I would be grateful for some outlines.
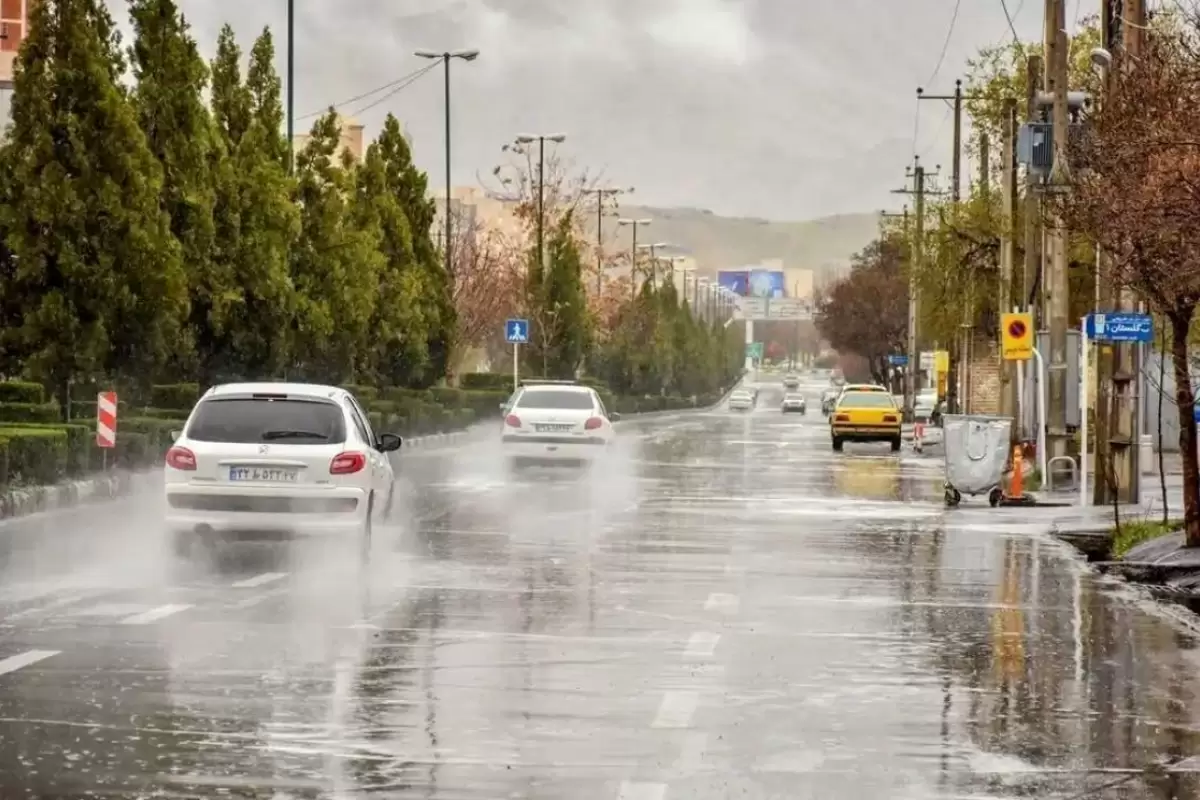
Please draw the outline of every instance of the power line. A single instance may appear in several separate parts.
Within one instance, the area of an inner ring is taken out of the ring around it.
[[[327,113],[330,107],[338,108],[358,101],[395,87],[399,84],[404,84],[399,88],[404,88],[414,80],[438,65],[434,62],[388,83],[358,95],[296,118],[300,120],[314,118]]]
[[[961,0],[956,0],[950,23],[943,44],[940,54],[932,74],[924,85],[931,85],[937,76],[944,61],[955,27],[961,4]]]
[[[433,61],[427,66],[419,70],[379,99],[372,102],[352,113],[350,116],[360,116],[365,112],[385,102],[413,83],[425,74],[432,70],[441,66],[441,61]]]
[[[1003,10],[1015,44],[1021,44],[1021,40],[1015,28],[1014,19],[1014,15],[1009,12],[1006,0],[1000,0],[1001,5]],[[1017,8],[1017,14],[1019,14],[1025,0],[1022,0],[1021,4]]]

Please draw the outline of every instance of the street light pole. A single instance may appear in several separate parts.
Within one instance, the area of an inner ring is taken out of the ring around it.
[[[287,83],[287,136],[288,140],[287,163],[289,174],[294,172],[294,75],[294,0],[287,0],[287,50],[286,61]]]
[[[452,188],[451,177],[451,129],[450,78],[450,60],[456,58],[469,62],[475,60],[479,55],[479,49],[466,49],[465,50],[447,51],[418,50],[413,54],[418,57],[431,60],[442,60],[444,68],[444,110],[445,178],[446,182],[445,191],[444,248],[444,266],[447,277],[453,275],[451,201]]]
[[[597,296],[602,292],[602,281],[604,273],[603,258],[603,228],[604,202],[606,197],[618,195],[630,190],[615,188],[595,188],[584,191],[589,194],[594,194],[597,198],[597,284]]]
[[[631,225],[632,231],[631,260],[631,299],[636,299],[637,291],[636,277],[637,273],[637,264],[636,257],[638,248],[637,241],[637,232],[639,226],[647,226],[651,224],[653,220],[647,218],[637,219],[619,218],[618,225],[622,227]]]
[[[523,134],[518,136],[516,141],[521,144],[529,144],[537,140],[539,147],[538,190],[537,249],[538,255],[537,259],[538,269],[545,270],[544,247],[544,177],[545,155],[545,141],[551,141],[559,144],[565,140],[565,134],[538,135]]]

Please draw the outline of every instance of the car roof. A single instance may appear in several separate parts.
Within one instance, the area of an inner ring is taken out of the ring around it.
[[[851,390],[842,393],[839,399],[839,403],[844,401],[849,397],[856,396],[877,395],[881,394],[885,396],[895,404],[895,398],[889,393],[881,393],[876,391],[864,390]]]
[[[204,398],[261,394],[279,394],[317,399],[336,399],[351,393],[339,387],[328,385],[290,382],[251,382],[214,385],[204,394]]]
[[[551,390],[564,391],[577,391],[590,393],[594,392],[594,388],[581,384],[564,382],[562,383],[540,383],[522,384],[520,388],[527,392],[549,391]]]
[[[842,392],[881,392],[890,393],[887,388],[876,384],[846,384],[841,387]]]

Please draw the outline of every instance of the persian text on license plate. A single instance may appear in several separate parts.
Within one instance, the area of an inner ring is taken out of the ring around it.
[[[239,482],[260,482],[283,483],[293,483],[297,481],[299,472],[295,469],[262,467],[231,467],[229,473],[229,480]]]
[[[569,424],[536,424],[535,427],[538,432],[563,432],[570,431],[573,427]]]

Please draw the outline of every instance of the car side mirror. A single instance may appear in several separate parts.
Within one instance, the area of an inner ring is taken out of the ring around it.
[[[613,411],[608,414],[610,422],[617,422],[621,420],[621,413]]]
[[[502,402],[498,404],[498,406],[499,410],[504,411],[507,407],[507,403]]]
[[[172,430],[168,432],[172,442],[176,442],[182,434],[182,430]]]
[[[403,440],[401,436],[389,433],[385,433],[380,435],[377,449],[381,452],[391,452],[399,450],[402,446]]]

